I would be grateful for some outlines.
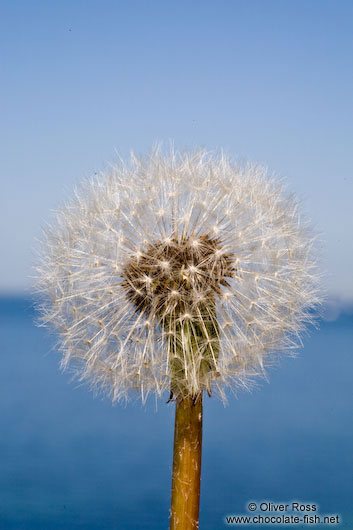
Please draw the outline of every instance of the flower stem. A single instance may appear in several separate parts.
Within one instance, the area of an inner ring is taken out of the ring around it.
[[[190,396],[176,401],[175,424],[173,459],[173,467],[172,488],[171,509],[170,530],[193,530],[198,529],[199,523],[200,488],[201,466],[202,434],[202,392],[195,399]]]

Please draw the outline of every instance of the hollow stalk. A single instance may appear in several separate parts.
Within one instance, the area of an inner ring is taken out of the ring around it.
[[[193,530],[198,529],[199,525],[200,488],[201,466],[202,437],[202,392],[195,398],[189,396],[176,401],[174,442],[171,509],[170,530]]]

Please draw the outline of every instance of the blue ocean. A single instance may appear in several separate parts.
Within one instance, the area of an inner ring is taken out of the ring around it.
[[[28,299],[7,297],[0,300],[1,361],[0,410],[1,421],[0,480],[0,530],[53,530],[74,529],[97,530],[168,529],[171,479],[174,405],[152,399],[143,407],[139,401],[113,406],[109,401],[94,397],[86,388],[70,381],[70,376],[59,371],[59,357],[54,348],[54,340],[47,330],[35,327],[33,307]],[[353,315],[343,314],[333,322],[320,322],[320,328],[311,330],[297,356],[284,358],[268,370],[268,381],[262,380],[252,392],[242,392],[236,397],[230,395],[227,407],[217,398],[205,397],[200,530],[216,530],[240,526],[227,524],[226,515],[249,514],[248,502],[282,504],[298,503],[316,505],[316,514],[338,516],[339,528],[353,529]],[[266,528],[284,528],[288,526],[267,524]],[[298,524],[290,528],[305,528],[310,525]],[[320,528],[336,526],[324,523]]]

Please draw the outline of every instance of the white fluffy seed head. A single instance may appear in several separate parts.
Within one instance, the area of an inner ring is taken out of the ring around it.
[[[108,173],[82,184],[74,199],[58,211],[56,222],[46,231],[39,267],[39,289],[43,296],[40,307],[42,323],[52,325],[59,333],[63,367],[71,366],[79,378],[108,393],[114,401],[127,396],[130,390],[138,389],[144,401],[151,391],[159,395],[170,389],[176,398],[215,389],[223,398],[225,386],[235,389],[248,384],[252,376],[261,374],[274,353],[295,349],[306,322],[312,321],[312,309],[318,302],[317,275],[310,231],[297,212],[297,202],[283,192],[282,185],[269,177],[263,168],[253,165],[234,165],[225,156],[210,155],[201,150],[193,153],[171,153],[165,156],[157,149],[144,159],[133,156],[128,164],[122,162]]]

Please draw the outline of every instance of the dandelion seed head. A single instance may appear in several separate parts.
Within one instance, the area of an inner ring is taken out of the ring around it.
[[[78,378],[107,393],[115,401],[138,389],[145,400],[151,391],[159,395],[171,390],[176,398],[214,390],[223,396],[226,387],[236,390],[247,385],[253,376],[261,375],[274,354],[296,348],[306,324],[312,320],[312,310],[319,300],[313,238],[308,225],[299,214],[295,199],[284,192],[282,184],[272,178],[260,166],[232,164],[227,158],[202,151],[164,155],[157,149],[145,158],[132,157],[130,162],[120,164],[108,173],[82,184],[75,197],[58,211],[56,221],[45,233],[38,271],[38,286],[42,296],[40,307],[42,324],[53,326],[58,331],[63,367],[71,366]]]

